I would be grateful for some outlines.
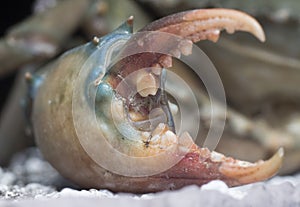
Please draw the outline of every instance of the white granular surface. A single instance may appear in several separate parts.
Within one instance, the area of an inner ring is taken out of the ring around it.
[[[8,169],[4,170],[0,168],[0,207],[4,206],[14,207],[57,206],[55,207],[70,206],[76,207],[79,206],[104,206],[108,207],[123,206],[138,207],[142,206],[169,207],[224,206],[285,206],[300,207],[300,174],[292,176],[275,177],[268,181],[233,188],[229,188],[224,182],[216,180],[209,183],[201,187],[195,186],[189,186],[177,191],[168,191],[152,194],[146,194],[140,195],[119,193],[115,194],[105,190],[97,190],[93,189],[87,190],[77,190],[70,184],[58,175],[58,173],[46,162],[41,157],[39,153],[36,149],[31,149],[26,152],[19,155],[14,159]]]

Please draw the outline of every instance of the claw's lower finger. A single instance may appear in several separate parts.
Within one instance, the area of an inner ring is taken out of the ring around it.
[[[220,179],[230,186],[236,186],[265,180],[276,174],[282,163],[283,157],[283,150],[281,147],[273,157],[266,161],[260,161],[253,163],[238,160],[228,157],[226,157],[222,154],[215,152],[211,152],[205,148],[199,148],[195,145],[191,148],[192,152],[187,154],[178,164],[166,172],[159,176],[165,176],[174,181],[176,187],[184,186],[190,183],[202,185],[212,180]]]
[[[245,184],[264,180],[269,178],[274,175],[278,171],[281,166],[283,159],[284,152],[282,147],[268,160],[266,161],[259,161],[255,163],[239,162],[241,161],[233,162],[225,162],[219,167],[220,172],[230,178],[232,178],[236,180],[241,184]]]

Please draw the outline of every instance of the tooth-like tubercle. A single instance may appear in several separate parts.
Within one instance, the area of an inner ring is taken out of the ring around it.
[[[149,73],[147,73],[144,71],[139,71],[139,75],[138,75],[136,87],[137,87],[137,91],[142,97],[146,97],[149,95],[155,95],[158,89],[157,85],[156,80],[153,74]]]

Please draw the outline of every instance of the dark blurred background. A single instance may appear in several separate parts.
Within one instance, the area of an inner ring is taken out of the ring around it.
[[[1,37],[3,36],[10,27],[21,21],[32,13],[32,8],[34,0],[24,0],[20,1],[7,1],[3,2],[0,8],[0,33]],[[2,109],[2,107],[8,95],[14,79],[15,78],[15,74],[10,74],[10,75],[3,77],[0,78],[0,109]]]

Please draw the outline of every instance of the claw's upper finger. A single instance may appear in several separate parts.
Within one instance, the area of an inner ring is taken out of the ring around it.
[[[217,41],[219,36],[220,31],[224,29],[230,33],[232,33],[235,31],[245,31],[250,33],[257,37],[261,42],[265,41],[265,35],[263,30],[259,23],[252,17],[242,12],[236,10],[228,9],[199,9],[197,10],[187,11],[168,16],[164,18],[157,20],[143,28],[142,31],[158,31],[170,33],[178,35],[190,39],[195,42],[206,39]]]
[[[168,55],[153,53],[151,52],[163,48],[164,53],[168,54],[172,51],[178,51],[181,53],[188,55],[191,51],[192,45],[190,41],[182,41],[187,39],[191,40],[195,42],[208,39],[213,41],[217,41],[220,35],[220,31],[224,29],[231,33],[237,30],[249,32],[256,36],[259,40],[264,41],[265,39],[264,31],[258,22],[252,17],[240,11],[228,9],[200,9],[196,10],[188,11],[171,15],[160,19],[151,23],[141,30],[143,32],[131,39],[129,42],[130,47],[126,47],[123,51],[124,55],[133,48],[144,52],[125,58],[120,67],[115,67],[114,72],[118,71],[125,76],[133,71],[137,69],[156,66],[168,68],[172,65],[172,61]],[[148,35],[143,31],[154,31],[163,32],[179,36],[183,38],[181,41],[169,42],[173,39],[165,35]],[[113,77],[114,81],[110,80],[112,85],[116,85],[117,83]],[[148,48],[152,48],[150,54]],[[128,20],[132,21],[132,17]],[[136,39],[141,40],[141,41],[136,41]],[[141,42],[144,44],[139,44]]]

